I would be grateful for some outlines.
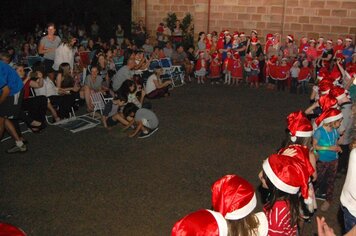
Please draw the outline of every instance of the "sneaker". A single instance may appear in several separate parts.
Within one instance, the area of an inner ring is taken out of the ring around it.
[[[320,209],[322,209],[320,210],[324,212],[327,211],[329,209],[330,205],[331,204],[327,201],[324,201],[323,204],[322,204]]]
[[[27,147],[24,143],[21,147],[19,147],[16,145],[6,151],[9,155],[10,154],[21,152],[25,152],[27,151]]]
[[[150,136],[158,130],[158,128],[156,128],[146,133],[145,132],[141,132],[141,134],[137,137],[140,138],[146,138]]]

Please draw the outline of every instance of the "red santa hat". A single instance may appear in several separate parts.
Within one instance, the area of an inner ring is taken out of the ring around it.
[[[317,41],[315,39],[311,38],[309,41],[309,43],[315,43]]]
[[[258,39],[256,38],[252,38],[251,40],[251,44],[254,45],[256,45],[258,43]]]
[[[342,38],[338,38],[337,41],[339,43],[343,43],[343,39]]]
[[[264,162],[262,167],[264,172],[273,185],[278,189],[284,192],[291,194],[296,194],[300,191],[304,199],[308,199],[308,184],[309,174],[307,170],[302,163],[298,159],[300,158],[291,158],[287,156],[283,155],[275,154],[271,154]]]
[[[257,29],[256,31],[255,29],[250,32],[253,33],[257,35],[258,35]]]
[[[322,36],[321,35],[318,39],[318,41],[324,41],[324,37]]]
[[[317,79],[321,81],[322,80],[327,77],[328,77],[328,73],[326,71],[322,71],[317,74]]]
[[[249,182],[242,178],[236,175],[226,175],[220,179],[215,182],[212,187],[212,204],[214,209],[222,214],[226,219],[231,220],[238,220],[243,218],[250,214],[255,208],[257,203],[256,195],[253,186]]]
[[[235,59],[239,59],[240,57],[239,52],[234,52],[233,56]]]
[[[297,153],[294,155],[290,157],[293,157],[302,162],[306,168],[310,177],[315,171],[315,170],[310,161],[309,156],[309,151],[308,147],[298,144],[293,144],[279,150],[278,154],[282,154],[286,149],[291,149],[295,151]]]
[[[269,40],[273,38],[273,34],[269,33],[266,35],[266,40]]]
[[[278,56],[274,55],[272,55],[271,59],[270,57],[270,62],[274,64],[278,61]]]
[[[291,135],[291,139],[294,143],[295,142],[297,137],[311,137],[313,133],[313,128],[310,122],[306,117],[302,111],[295,111],[297,112],[293,112],[287,116],[287,125]]]
[[[219,57],[218,53],[214,52],[212,55],[213,60],[214,59]]]
[[[327,110],[322,112],[322,113],[316,120],[315,118],[315,123],[316,127],[319,127],[326,123],[330,123],[334,121],[336,121],[342,118],[343,116],[340,110],[333,108],[331,108]]]
[[[327,42],[327,43],[332,44],[333,44],[333,43],[332,39],[328,39]]]
[[[289,41],[294,41],[294,36],[292,35],[287,35],[287,39],[291,40]]]
[[[229,30],[225,29],[227,30],[223,30],[223,31],[225,35],[230,34]]]
[[[353,42],[352,41],[352,37],[351,36],[347,36],[345,39],[345,41]]]
[[[199,235],[220,236],[228,236],[228,229],[226,221],[222,215],[218,212],[216,212],[209,210],[202,209],[195,212],[189,214],[181,219],[177,222],[175,224],[172,230],[171,236],[195,236]]]
[[[320,80],[318,87],[319,87],[319,91],[321,95],[325,95],[329,93],[331,89],[334,85],[333,84],[329,79],[325,79],[325,77],[321,82]]]
[[[240,32],[239,36],[241,37],[245,37],[246,36],[244,32]]]
[[[320,97],[318,101],[319,105],[322,109],[323,110],[327,110],[331,108],[337,108],[337,99],[333,96],[330,94],[326,94],[328,95],[324,95]]]
[[[338,86],[334,86],[330,91],[330,95],[331,95],[337,99],[338,101],[348,96],[347,95],[347,94],[345,89]]]
[[[26,234],[20,229],[12,225],[4,223],[0,223],[0,235],[9,236],[26,236]]]
[[[239,32],[237,31],[236,30],[233,34],[233,38],[235,38],[236,36],[236,39],[239,35]]]
[[[341,74],[337,66],[334,66],[333,69],[329,75],[329,79],[333,80],[331,81],[336,81],[340,79],[341,78]]]

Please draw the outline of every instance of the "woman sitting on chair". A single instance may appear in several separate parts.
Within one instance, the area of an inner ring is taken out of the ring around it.
[[[169,86],[172,82],[173,81],[169,80],[162,82],[160,76],[162,75],[163,71],[162,67],[158,66],[154,68],[154,72],[148,79],[146,83],[145,89],[146,97],[151,99],[165,97],[165,96],[169,96],[169,91],[168,93]]]

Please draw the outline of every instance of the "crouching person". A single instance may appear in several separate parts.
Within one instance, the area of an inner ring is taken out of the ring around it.
[[[104,109],[102,119],[103,124],[106,129],[111,130],[111,128],[119,123],[124,124],[122,125],[126,126],[130,123],[124,117],[123,112],[122,114],[122,109],[126,103],[127,102],[127,98],[123,96],[119,95],[116,95],[113,99],[113,100],[106,103]]]
[[[125,107],[123,111],[124,115],[127,120],[130,120],[129,124],[124,128],[127,129],[133,125],[135,126],[135,130],[131,133],[130,132],[129,137],[134,137],[138,134],[139,134],[138,138],[145,138],[150,136],[158,130],[159,121],[155,113],[152,111],[148,109],[144,108],[138,108],[135,104],[131,103],[128,103]]]

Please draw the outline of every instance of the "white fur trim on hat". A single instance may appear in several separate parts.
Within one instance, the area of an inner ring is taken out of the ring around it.
[[[292,37],[288,35],[287,38],[292,41],[294,41]]]
[[[313,133],[312,131],[296,131],[296,132],[295,136],[300,137],[310,137],[314,134]]]
[[[227,223],[223,216],[218,212],[212,211],[210,210],[206,210],[208,211],[212,214],[216,221],[218,225],[219,232],[219,236],[227,236],[228,234],[228,228]]]
[[[345,41],[353,42],[352,41],[352,39],[350,38],[346,38]]]
[[[253,211],[257,204],[257,200],[256,195],[255,193],[252,198],[248,204],[241,208],[232,212],[230,212],[225,215],[225,219],[232,220],[236,220],[241,219],[245,217]]]
[[[330,90],[329,88],[328,90],[322,91],[321,92],[322,95],[329,94]]]
[[[332,40],[327,40],[327,44],[328,43],[332,44],[333,43]]]
[[[345,91],[344,93],[336,97],[337,100],[340,100],[346,97],[347,96]]]
[[[340,119],[344,116],[342,115],[341,111],[338,115],[330,117],[324,119],[322,123],[328,123],[339,120]]]
[[[257,218],[259,222],[258,231],[258,236],[267,236],[269,227],[268,220],[264,212],[259,212],[254,215],[257,217]]]
[[[269,163],[268,159],[264,161],[263,165],[263,169],[266,174],[275,187],[287,193],[294,194],[295,194],[299,191],[300,187],[297,187],[289,185],[285,183],[281,180],[278,177],[274,172],[271,167]]]

